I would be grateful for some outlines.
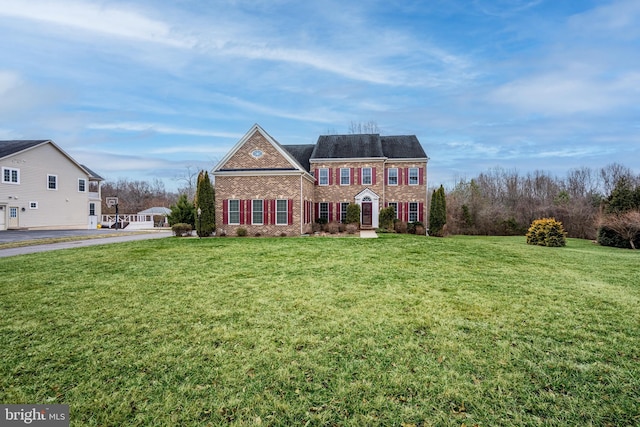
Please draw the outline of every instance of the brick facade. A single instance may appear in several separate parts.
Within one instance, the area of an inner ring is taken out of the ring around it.
[[[319,215],[319,203],[328,203],[330,220],[339,222],[342,203],[354,203],[364,190],[375,199],[374,205],[378,210],[392,203],[397,203],[399,220],[409,221],[409,210],[414,218],[426,223],[427,213],[427,158],[403,159],[377,158],[331,159],[314,159],[295,157],[293,146],[282,146],[274,140],[256,124],[214,170],[216,194],[217,233],[235,236],[239,228],[245,228],[248,236],[261,235],[297,235],[310,233],[314,222]],[[363,168],[371,168],[371,183],[363,183]],[[389,169],[396,176],[397,185],[389,185]],[[321,169],[325,170],[326,183],[321,183],[319,174]],[[375,212],[373,227],[377,226],[377,212]],[[287,208],[285,221],[285,204]],[[294,146],[299,150],[302,146]]]

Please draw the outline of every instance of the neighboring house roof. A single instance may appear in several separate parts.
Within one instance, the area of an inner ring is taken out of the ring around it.
[[[29,150],[41,145],[48,143],[55,147],[58,150],[74,164],[86,172],[90,179],[103,181],[104,179],[87,167],[80,164],[57,145],[51,140],[0,140],[0,159],[25,151]]]
[[[169,208],[163,207],[152,207],[145,210],[138,212],[138,214],[143,215],[168,215],[172,212]]]
[[[0,159],[26,150],[50,141],[51,140],[4,140],[0,142]]]

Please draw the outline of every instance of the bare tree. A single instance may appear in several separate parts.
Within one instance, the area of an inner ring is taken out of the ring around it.
[[[349,127],[349,134],[380,134],[381,132],[376,121],[361,122],[357,122],[351,121]]]
[[[195,197],[195,195],[199,170],[194,168],[190,165],[186,167],[186,171],[181,175],[175,178],[175,180],[182,184],[178,189],[178,193],[187,195],[188,200],[193,201]]]
[[[617,213],[606,215],[599,221],[599,225],[613,231],[625,239],[628,240],[632,249],[636,249],[635,241],[640,232],[640,211],[636,210],[632,210],[624,213]]]

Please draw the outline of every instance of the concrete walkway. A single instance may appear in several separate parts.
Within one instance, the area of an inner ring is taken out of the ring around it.
[[[375,231],[376,230],[361,230],[360,233],[360,237],[363,238],[376,238],[378,237]]]
[[[173,235],[171,231],[152,231],[142,234],[125,235],[121,236],[96,238],[85,240],[79,240],[47,244],[39,244],[31,246],[25,246],[13,248],[0,249],[0,258],[26,254],[42,252],[54,250],[74,248],[114,243],[151,239],[168,237]],[[35,239],[36,233],[33,234]],[[18,239],[21,240],[29,240],[27,239]]]

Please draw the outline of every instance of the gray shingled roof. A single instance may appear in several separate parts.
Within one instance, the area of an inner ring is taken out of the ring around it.
[[[8,156],[22,151],[34,147],[50,140],[2,140],[0,143],[0,159]]]
[[[281,145],[291,156],[295,158],[298,163],[307,171],[310,171],[310,164],[309,160],[316,145],[314,144],[306,144],[302,145]]]
[[[359,158],[384,157],[380,140],[380,135],[376,134],[350,134],[348,135],[322,135],[319,137],[311,157],[313,159],[350,158]]]
[[[404,136],[380,136],[383,153],[385,157],[390,158],[428,158],[423,148],[415,135],[408,135]]]
[[[90,178],[97,180],[104,181],[104,178],[103,178],[85,165],[81,165],[81,167],[85,169],[85,170],[90,176]]]

